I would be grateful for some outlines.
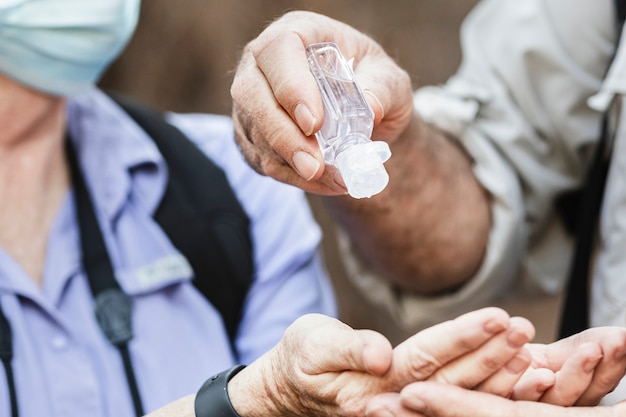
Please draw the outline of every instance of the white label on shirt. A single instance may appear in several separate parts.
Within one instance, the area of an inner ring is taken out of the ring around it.
[[[136,270],[137,279],[139,283],[144,289],[173,279],[190,277],[194,274],[191,266],[185,257],[179,254],[173,255],[161,258],[150,264]]]

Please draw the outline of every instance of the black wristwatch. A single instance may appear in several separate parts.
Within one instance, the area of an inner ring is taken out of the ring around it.
[[[195,417],[241,417],[234,409],[229,398],[227,388],[228,381],[244,368],[244,365],[238,365],[213,376],[206,381],[199,390],[196,395],[194,405],[195,413]]]

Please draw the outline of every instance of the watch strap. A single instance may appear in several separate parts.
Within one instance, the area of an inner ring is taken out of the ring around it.
[[[227,387],[228,381],[244,368],[246,365],[237,365],[233,367],[215,375],[208,379],[201,387],[197,393],[195,398],[194,407],[196,417],[241,417],[235,410],[232,405],[228,394]]]

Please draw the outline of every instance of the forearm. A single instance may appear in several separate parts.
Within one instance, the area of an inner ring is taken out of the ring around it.
[[[153,412],[146,415],[145,417],[195,417],[194,405],[195,395],[189,395],[164,406],[161,408]]]
[[[271,395],[273,391],[271,388],[272,384],[267,385],[264,380],[264,376],[269,373],[264,371],[259,363],[255,362],[249,367],[240,372],[228,382],[228,395],[233,407],[238,414],[243,417],[259,417],[284,415],[282,411],[276,410],[271,400]],[[170,403],[155,411],[144,417],[196,417],[195,410],[195,400],[196,394],[192,394]]]
[[[491,225],[488,195],[473,175],[470,158],[453,139],[415,117],[403,135],[391,143],[392,157],[386,165],[391,179],[387,187],[381,194],[370,199],[356,200],[349,197],[327,197],[325,201],[337,220],[350,235],[357,250],[371,265],[374,270],[398,285],[421,294],[431,294],[455,288],[469,279],[477,270],[483,258]]]
[[[274,404],[288,404],[292,402],[293,398],[287,398],[286,394],[284,398],[280,398],[280,389],[277,390],[276,383],[272,376],[276,374],[276,369],[270,369],[274,364],[272,360],[268,361],[256,361],[239,373],[229,382],[228,387],[229,396],[234,409],[243,417],[254,417],[277,416],[286,415],[285,410],[278,410]]]

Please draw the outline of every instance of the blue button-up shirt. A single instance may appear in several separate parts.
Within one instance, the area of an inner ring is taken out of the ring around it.
[[[137,125],[103,93],[94,90],[70,101],[68,108],[68,129],[77,146],[78,157],[119,283],[133,299],[132,317],[135,331],[130,350],[145,410],[151,411],[173,400],[196,391],[209,376],[235,363],[219,314],[191,284],[192,273],[187,264],[152,217],[165,188],[167,169],[155,145]],[[50,231],[42,286],[38,287],[12,258],[0,248],[0,302],[13,330],[15,356],[13,362],[21,417],[134,416],[133,408],[119,352],[105,338],[95,320],[93,299],[80,264],[79,233],[75,219],[73,195],[69,192]],[[246,165],[234,143],[231,121],[225,116],[169,114],[169,120],[186,134],[224,170],[252,223],[252,235],[255,251],[256,275],[247,300],[236,343],[241,362],[249,363],[278,342],[285,328],[303,313],[316,312],[335,315],[335,306],[331,288],[318,254],[321,233],[312,216],[303,194],[294,188],[258,175]],[[0,416],[10,416],[7,380],[0,371]]]

